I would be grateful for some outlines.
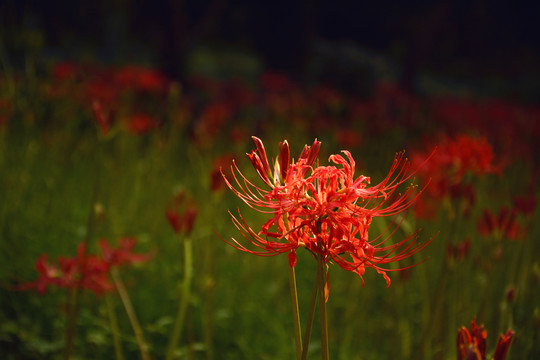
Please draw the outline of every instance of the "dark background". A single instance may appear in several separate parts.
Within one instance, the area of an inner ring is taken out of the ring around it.
[[[42,1],[3,0],[0,7],[4,57],[15,66],[23,61],[28,52],[28,33],[39,33],[38,40],[46,56],[57,59],[77,59],[90,56],[109,62],[143,62],[159,67],[171,77],[182,81],[187,75],[186,61],[192,52],[202,46],[253,54],[266,70],[282,71],[299,80],[332,80],[345,82],[352,73],[360,71],[375,72],[373,63],[390,64],[390,77],[406,88],[418,90],[419,77],[423,74],[470,86],[480,92],[514,98],[527,102],[539,101],[540,65],[538,28],[540,9],[539,2],[497,2],[485,0],[459,1],[296,1],[267,1],[225,0],[201,1],[103,0],[79,2],[58,0]]]

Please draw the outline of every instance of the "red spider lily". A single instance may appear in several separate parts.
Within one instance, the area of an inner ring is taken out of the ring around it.
[[[450,261],[456,260],[461,261],[465,259],[470,250],[471,246],[471,240],[472,239],[468,238],[455,245],[449,244],[447,247],[447,255]]]
[[[47,255],[43,254],[36,262],[36,269],[40,275],[35,281],[19,285],[16,290],[29,290],[33,289],[42,294],[52,285],[64,288],[73,289],[79,287],[92,291],[100,296],[103,292],[114,290],[114,286],[108,281],[108,272],[109,268],[106,262],[95,256],[89,255],[85,255],[84,244],[79,244],[77,251],[77,256],[69,258],[61,257],[58,258],[58,266],[47,263]]]
[[[149,259],[149,255],[137,254],[133,254],[132,249],[135,244],[135,239],[122,239],[118,248],[116,249],[110,247],[106,240],[101,240],[100,245],[102,249],[102,257],[86,254],[85,245],[84,243],[79,244],[76,257],[58,257],[57,265],[47,263],[47,255],[43,254],[36,262],[36,269],[40,275],[37,280],[17,286],[16,290],[35,290],[42,294],[52,285],[69,289],[75,289],[79,287],[93,292],[99,296],[104,292],[113,291],[114,287],[109,280],[109,271],[112,266],[118,266],[126,264],[140,263]]]
[[[132,115],[127,121],[126,125],[127,129],[130,133],[138,135],[146,133],[156,128],[158,125],[157,121],[149,115],[141,113],[137,113]]]
[[[427,191],[428,198],[419,202],[419,207],[415,209],[418,216],[433,215],[437,209],[440,199],[449,196],[454,199],[458,198],[466,201],[465,212],[469,211],[470,205],[474,204],[476,197],[474,188],[468,184],[463,183],[463,179],[468,172],[477,176],[492,173],[500,173],[501,165],[495,165],[493,149],[485,138],[476,138],[465,135],[461,135],[454,138],[444,137],[437,147],[437,151],[426,165],[418,173],[421,178],[428,179],[432,182]],[[412,161],[413,165],[423,163],[426,156],[426,152],[420,152],[412,155]]]
[[[227,154],[214,159],[211,172],[210,173],[210,191],[219,191],[226,187],[226,185],[221,174],[222,167],[231,163],[233,159],[232,155]],[[229,176],[231,172],[227,172]]]
[[[458,360],[484,360],[486,355],[487,331],[485,330],[483,325],[478,326],[476,323],[476,318],[471,321],[470,331],[463,325],[458,331],[457,341],[458,353]]]
[[[55,79],[60,81],[64,81],[72,79],[76,76],[79,69],[77,64],[67,61],[65,62],[60,62],[54,65],[52,70],[52,74]]]
[[[389,227],[385,233],[374,239],[369,239],[368,230],[373,217],[397,215],[410,207],[418,195],[413,195],[414,188],[411,184],[403,194],[396,194],[398,187],[412,178],[408,174],[408,164],[403,162],[403,152],[397,155],[387,177],[377,185],[369,186],[370,178],[361,175],[355,179],[355,163],[349,151],[342,151],[347,159],[340,155],[331,155],[328,160],[338,166],[318,166],[317,156],[321,145],[316,139],[312,146],[305,146],[297,162],[290,162],[289,147],[287,141],[280,143],[280,156],[274,163],[272,172],[262,141],[253,137],[256,149],[248,156],[259,176],[270,189],[266,190],[255,185],[246,178],[234,164],[231,168],[235,186],[223,175],[229,188],[249,206],[260,212],[271,214],[271,218],[263,225],[260,232],[255,231],[245,222],[240,213],[238,218],[232,215],[233,222],[243,235],[256,249],[252,250],[233,238],[229,243],[238,249],[261,256],[270,256],[288,252],[290,266],[296,265],[296,248],[303,247],[322,257],[325,263],[335,262],[344,269],[355,272],[362,278],[366,267],[371,267],[384,276],[388,286],[391,280],[385,272],[394,270],[384,269],[381,265],[405,259],[423,249],[429,242],[415,246],[417,232],[395,244],[386,244],[399,226],[391,231]]]
[[[499,212],[498,216],[496,216],[488,209],[484,210],[483,216],[478,223],[478,229],[481,234],[485,236],[495,235],[498,236],[502,236],[508,239],[517,239],[520,235],[520,227],[516,220],[516,212],[515,210],[504,207]]]
[[[476,319],[471,320],[470,332],[464,325],[458,330],[457,341],[457,347],[458,351],[457,356],[458,360],[486,360],[487,338],[487,331],[485,330],[483,325],[476,325]],[[498,341],[493,359],[494,360],[505,360],[514,332],[509,329],[505,334],[501,334]]]
[[[123,238],[119,240],[119,246],[115,249],[111,247],[106,239],[102,239],[98,242],[102,252],[102,259],[107,263],[109,267],[114,266],[120,266],[126,264],[134,264],[141,263],[145,262],[149,260],[151,256],[147,254],[137,254],[132,252],[133,248],[135,245],[135,238]]]
[[[156,70],[133,65],[128,65],[116,71],[113,78],[115,83],[120,87],[128,89],[132,89],[149,92],[165,92],[168,85],[168,80],[160,73]]]
[[[452,186],[461,182],[465,174],[468,172],[478,175],[493,173],[500,171],[500,167],[494,164],[494,153],[492,148],[485,138],[476,138],[465,135],[461,135],[455,138],[444,138],[442,142],[438,145],[437,151],[426,166],[419,173],[421,176],[426,175],[432,178],[432,185],[429,192],[435,195],[444,195],[449,193]],[[423,153],[413,154],[413,163],[417,162],[422,163],[425,156]]]
[[[101,130],[103,136],[106,136],[108,134],[111,124],[111,122],[108,116],[106,116],[102,106],[101,102],[95,99],[92,103],[92,108],[95,119]]]
[[[176,234],[183,232],[186,234],[191,234],[197,215],[197,209],[196,205],[191,198],[186,199],[186,195],[184,191],[179,191],[174,200],[172,205],[167,209],[165,215],[172,229]]]
[[[503,360],[505,359],[512,339],[514,335],[515,334],[513,330],[509,329],[505,334],[500,334],[499,339],[496,347],[494,356],[494,360]]]
[[[537,200],[533,192],[527,196],[515,197],[513,202],[515,210],[520,213],[528,216],[533,215],[536,209],[537,204]]]
[[[49,285],[60,285],[62,273],[57,266],[47,263],[47,254],[42,254],[35,264],[35,267],[39,274],[39,276],[36,281],[23,284],[17,286],[16,289],[19,290],[27,290],[34,289],[42,294],[45,293]]]

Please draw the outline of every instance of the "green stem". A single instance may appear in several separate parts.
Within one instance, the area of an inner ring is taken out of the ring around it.
[[[76,322],[74,309],[75,309],[76,295],[77,289],[73,291],[68,288],[67,291],[66,317],[65,347],[64,348],[64,360],[70,360],[71,351],[73,344],[74,335]]]
[[[128,293],[124,285],[116,268],[111,268],[111,275],[116,288],[118,292],[127,314],[129,320],[133,329],[138,346],[143,360],[151,360],[148,352],[148,347],[145,341],[142,329],[138,321],[136,314],[134,310]]]
[[[82,284],[84,280],[84,276],[86,267],[88,246],[93,236],[95,229],[95,222],[96,218],[95,213],[94,206],[97,200],[100,189],[99,178],[101,170],[101,166],[100,162],[101,158],[101,145],[99,142],[95,154],[95,175],[92,192],[90,205],[90,209],[87,221],[87,233],[82,243],[84,247],[82,256],[83,258],[82,267],[80,270],[81,275],[78,281],[72,295],[70,291],[69,297],[67,313],[66,338],[64,352],[64,359],[69,360],[71,355],[75,334],[80,305],[82,289]]]
[[[116,360],[123,360],[124,358],[122,349],[121,345],[120,336],[116,315],[110,295],[106,295],[105,298],[111,329],[115,351],[115,356]]]
[[[317,296],[319,289],[320,267],[317,267],[317,271],[314,283],[308,316],[307,318],[306,329],[304,335],[302,356],[301,360],[306,360],[308,351],[311,334],[316,304]]]
[[[325,273],[324,269],[325,265],[324,260],[322,255],[319,255],[318,261],[319,263],[319,270],[318,268],[319,276],[319,295],[320,311],[321,333],[321,344],[322,360],[328,360],[329,358],[328,338],[327,325],[326,301],[325,292]]]
[[[174,358],[174,354],[179,342],[186,312],[190,298],[192,271],[192,248],[191,239],[186,238],[183,240],[185,256],[184,267],[184,276],[181,287],[181,299],[180,299],[178,311],[173,330],[170,340],[166,356],[166,360],[171,360]]]
[[[296,350],[297,359],[300,360],[302,356],[302,340],[300,320],[299,313],[297,291],[295,273],[294,267],[289,266],[289,279],[291,300],[293,313],[294,327]]]

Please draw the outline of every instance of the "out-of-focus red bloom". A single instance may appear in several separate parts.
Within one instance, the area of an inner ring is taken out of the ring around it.
[[[157,127],[157,121],[153,118],[146,114],[141,113],[137,113],[129,117],[126,125],[127,129],[130,133],[138,135],[146,133],[152,130]]]
[[[101,130],[102,136],[106,136],[110,130],[111,122],[108,116],[106,116],[104,110],[100,101],[96,100],[95,99],[92,103],[92,108],[95,119]]]
[[[90,290],[99,296],[104,292],[113,291],[115,287],[110,283],[108,275],[110,268],[103,258],[94,255],[86,254],[85,246],[82,242],[78,247],[77,251],[78,253],[76,259],[70,258],[65,259],[61,258],[58,259],[61,267],[66,275],[66,281],[69,273],[69,282],[65,287],[72,288],[79,286],[78,281],[80,281],[80,286],[84,289]]]
[[[9,100],[0,98],[0,128],[6,125],[8,121],[11,116],[13,108],[12,104]]]
[[[205,145],[217,135],[223,129],[223,125],[230,119],[233,113],[230,105],[224,102],[214,102],[204,108],[195,126],[195,135],[199,144],[201,145]]]
[[[478,326],[476,323],[476,319],[472,319],[470,327],[470,331],[463,325],[458,331],[457,339],[458,357],[457,355],[458,360],[484,360],[486,355],[487,341],[487,331],[485,330],[483,325]]]
[[[350,147],[354,147],[360,145],[363,141],[363,139],[360,133],[355,131],[351,129],[347,129],[339,128],[336,133],[338,142],[340,145]]]
[[[166,211],[165,215],[172,229],[176,234],[183,232],[188,235],[192,232],[197,215],[197,207],[192,198],[186,198],[186,195],[184,191],[179,191],[173,202]]]
[[[39,274],[38,280],[31,282],[22,284],[16,287],[17,290],[35,290],[43,294],[52,285],[69,289],[75,289],[79,287],[93,292],[99,296],[104,292],[113,291],[114,287],[109,280],[109,271],[112,266],[120,266],[126,264],[140,263],[149,259],[149,255],[137,254],[133,254],[132,249],[135,244],[134,239],[122,239],[118,249],[111,248],[105,240],[100,241],[100,245],[103,253],[101,257],[94,255],[86,254],[84,242],[78,245],[76,257],[58,257],[57,265],[47,263],[47,255],[43,254],[36,262],[36,268]]]
[[[215,159],[214,159],[210,176],[210,187],[211,191],[218,191],[226,188],[226,185],[221,174],[222,168],[229,165],[233,161],[233,157],[230,155],[224,155],[220,157]],[[231,173],[227,171],[228,176]]]
[[[501,169],[499,165],[495,165],[494,160],[494,153],[492,148],[485,138],[476,138],[465,135],[461,135],[454,138],[444,137],[438,146],[430,161],[418,171],[419,176],[426,181],[429,179],[431,183],[427,190],[427,197],[426,201],[432,201],[438,204],[440,199],[446,196],[454,198],[459,198],[467,201],[469,206],[475,202],[475,193],[474,188],[469,185],[462,182],[466,174],[469,173],[479,176],[491,173],[498,173]],[[412,164],[421,164],[426,157],[426,152],[416,152],[411,157]]]
[[[465,135],[461,135],[455,138],[443,138],[443,141],[437,146],[437,150],[429,162],[419,173],[421,175],[431,175],[434,186],[430,186],[431,191],[438,191],[445,192],[453,185],[459,183],[467,172],[471,172],[477,176],[490,173],[498,172],[500,168],[494,164],[494,153],[492,148],[485,138],[476,138]],[[421,162],[425,157],[425,153],[419,153],[412,156],[413,162]]]
[[[482,217],[478,222],[478,229],[481,234],[485,236],[495,235],[514,240],[520,236],[520,227],[516,220],[516,214],[515,210],[504,207],[499,212],[498,216],[495,216],[489,209],[485,209]]]
[[[373,239],[368,238],[368,230],[373,217],[397,215],[409,207],[415,199],[412,185],[399,196],[396,191],[400,185],[410,180],[412,175],[407,175],[408,165],[404,164],[403,153],[397,155],[387,177],[377,185],[369,186],[370,179],[362,175],[355,178],[355,163],[349,151],[343,151],[344,157],[340,155],[331,155],[328,160],[338,166],[318,166],[317,157],[321,143],[317,140],[310,146],[305,146],[297,161],[291,162],[288,141],[280,143],[280,154],[274,164],[270,165],[262,141],[253,136],[256,149],[248,156],[260,178],[268,186],[269,190],[256,186],[241,173],[233,162],[231,182],[223,175],[229,188],[249,206],[263,213],[269,214],[270,218],[262,227],[260,233],[251,229],[240,214],[238,218],[231,214],[234,223],[246,239],[254,245],[255,249],[248,248],[233,238],[230,244],[240,250],[263,256],[270,256],[288,252],[290,266],[296,265],[296,250],[301,246],[322,257],[327,265],[334,262],[344,269],[355,272],[362,277],[367,267],[373,268],[385,278],[388,286],[391,280],[385,272],[396,270],[385,269],[381,265],[405,259],[423,249],[428,243],[413,245],[417,238],[415,233],[403,240],[386,246],[387,241],[395,231],[389,227],[386,232]]]
[[[54,65],[52,72],[53,77],[57,80],[62,81],[74,79],[78,71],[78,65],[72,62],[67,61],[65,62],[60,62]]]
[[[535,212],[537,204],[537,200],[533,192],[529,196],[525,196],[519,197],[514,198],[514,209],[518,212],[525,215],[531,215]]]
[[[168,84],[167,79],[159,72],[153,69],[132,65],[128,65],[116,71],[114,75],[114,81],[117,86],[124,88],[152,92],[161,92],[166,91]]]
[[[260,84],[263,90],[279,92],[288,90],[292,87],[292,83],[290,79],[285,75],[278,73],[269,72],[263,73],[260,77]]]
[[[457,341],[457,360],[486,360],[487,338],[487,331],[485,330],[483,325],[476,325],[476,319],[471,320],[470,332],[464,325],[458,330]],[[514,334],[513,330],[508,330],[506,334],[501,334],[495,350],[493,360],[504,360],[506,356],[512,338]]]
[[[494,360],[503,360],[505,359],[512,339],[514,335],[515,334],[513,330],[509,329],[505,334],[501,334],[498,341],[495,351],[494,358]]]
[[[64,288],[73,289],[80,287],[91,291],[100,296],[104,292],[113,290],[114,286],[108,281],[108,266],[103,260],[95,256],[89,255],[85,255],[84,244],[79,244],[76,257],[58,257],[58,266],[47,263],[47,255],[43,254],[36,263],[36,268],[40,275],[36,281],[22,284],[15,288],[18,290],[30,290],[34,289],[42,294],[52,285]]]
[[[136,242],[134,238],[123,238],[119,240],[119,244],[116,249],[111,247],[106,239],[102,239],[98,242],[102,252],[102,259],[107,263],[109,267],[114,266],[120,266],[126,264],[133,264],[142,263],[147,261],[152,257],[147,254],[138,254],[132,252]]]
[[[36,281],[23,284],[17,286],[16,289],[19,290],[27,290],[34,289],[42,294],[45,293],[49,285],[59,285],[61,281],[62,274],[58,267],[47,262],[47,254],[42,254],[35,263],[35,267],[39,274],[39,276]]]
[[[471,240],[472,239],[468,238],[455,245],[456,246],[449,244],[447,247],[447,251],[448,257],[452,260],[456,259],[456,260],[460,261],[464,260],[468,253],[469,253],[471,246]]]
[[[110,108],[114,108],[117,101],[121,93],[121,89],[115,86],[111,82],[109,78],[103,75],[98,74],[102,76],[97,76],[94,78],[89,79],[80,85],[82,90],[78,90],[84,95],[82,100],[86,103],[91,99],[95,99],[102,103],[105,107]]]

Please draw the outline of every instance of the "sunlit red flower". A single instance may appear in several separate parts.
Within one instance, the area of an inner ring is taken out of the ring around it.
[[[280,143],[280,154],[271,167],[261,140],[253,137],[256,149],[247,155],[259,176],[269,189],[258,187],[246,178],[234,164],[231,168],[233,181],[225,180],[230,189],[249,206],[271,217],[257,233],[244,220],[241,214],[237,217],[231,214],[234,224],[255,249],[248,248],[233,238],[230,244],[243,251],[263,256],[270,256],[288,252],[290,266],[296,265],[296,249],[304,247],[323,259],[326,264],[334,262],[344,269],[355,272],[362,277],[367,267],[373,268],[385,278],[388,286],[391,280],[385,272],[397,269],[385,269],[382,265],[402,260],[413,255],[425,247],[429,242],[415,245],[417,232],[403,240],[386,245],[400,223],[393,230],[391,224],[384,233],[373,239],[369,239],[368,232],[372,219],[376,217],[397,215],[410,207],[416,197],[411,184],[401,195],[396,192],[400,185],[411,180],[412,175],[408,173],[408,164],[404,160],[402,152],[397,155],[387,176],[377,185],[369,186],[370,178],[362,175],[355,177],[355,163],[349,151],[343,151],[343,155],[331,155],[328,160],[336,165],[319,166],[317,160],[320,144],[316,139],[312,146],[305,146],[297,161],[290,162],[289,147],[287,141]]]

